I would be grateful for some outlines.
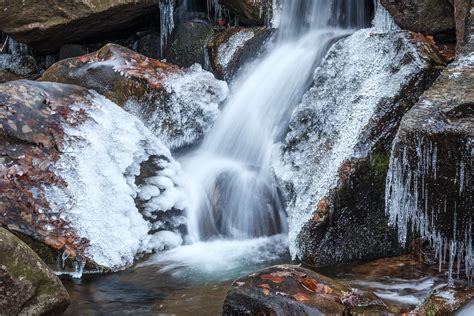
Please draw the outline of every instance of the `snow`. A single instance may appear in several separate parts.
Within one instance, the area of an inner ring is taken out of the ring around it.
[[[303,226],[311,217],[314,209],[320,199],[329,194],[330,190],[336,187],[338,180],[338,171],[344,161],[356,155],[356,148],[364,128],[375,115],[380,102],[385,98],[391,98],[399,94],[403,84],[418,74],[427,66],[427,62],[421,57],[415,45],[409,41],[407,33],[401,32],[393,32],[377,35],[372,28],[359,31],[335,44],[328,54],[322,66],[317,69],[314,78],[315,86],[308,91],[300,104],[293,113],[290,124],[290,130],[286,138],[285,145],[277,146],[273,154],[273,167],[287,204],[287,210],[289,217],[289,237],[290,251],[293,257],[300,256],[297,237]],[[406,56],[410,56],[410,62],[402,62]]]
[[[124,107],[127,111],[138,116],[153,133],[158,137],[172,150],[191,144],[200,139],[212,126],[219,115],[219,104],[225,100],[228,94],[228,89],[227,84],[214,78],[213,74],[202,69],[201,65],[195,64],[188,70],[183,73],[177,73],[169,75],[163,80],[163,85],[169,96],[162,104],[157,104],[152,112],[141,104],[134,101],[127,102]]]
[[[65,137],[61,157],[55,164],[53,171],[67,182],[67,189],[56,186],[51,186],[44,189],[53,212],[61,213],[80,237],[90,239],[90,245],[85,252],[88,257],[101,266],[115,270],[130,266],[137,254],[170,246],[177,246],[177,242],[175,237],[167,241],[163,233],[160,238],[151,237],[148,233],[152,225],[147,222],[137,208],[135,201],[136,196],[144,200],[152,199],[155,210],[167,211],[173,207],[182,206],[184,197],[177,182],[180,172],[179,164],[171,157],[169,149],[159,140],[137,119],[109,100],[90,90],[90,101],[93,107],[77,104],[70,105],[73,111],[85,110],[90,119],[77,126],[64,125]],[[155,166],[155,170],[172,170],[173,177],[167,177],[158,171],[156,175],[161,181],[150,180],[146,187],[136,187],[135,178],[140,172],[140,163],[150,160]],[[166,182],[166,187],[157,185]]]

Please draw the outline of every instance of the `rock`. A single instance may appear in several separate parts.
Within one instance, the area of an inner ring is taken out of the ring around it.
[[[20,56],[21,55],[4,54],[0,54],[0,70],[3,75],[2,83],[3,82],[19,79],[35,79],[39,77],[42,70],[33,57],[28,55]]]
[[[404,250],[397,243],[396,231],[388,226],[388,219],[385,213],[384,190],[391,144],[402,117],[416,102],[418,98],[439,74],[439,69],[444,67],[444,62],[432,47],[422,36],[406,32],[377,33],[370,29],[359,31],[335,44],[328,53],[321,67],[315,72],[314,85],[305,95],[302,102],[293,113],[285,143],[275,153],[273,161],[274,169],[286,202],[289,219],[289,242],[292,255],[311,265],[321,266],[397,254]]]
[[[178,24],[176,27],[171,37],[170,44],[165,56],[168,62],[184,67],[189,67],[197,63],[203,65],[205,64],[205,51],[207,43],[214,33],[212,27],[207,23],[200,20]]]
[[[442,287],[435,290],[433,294],[419,307],[414,312],[418,314],[431,315],[458,315],[456,312],[462,309],[462,307],[471,301],[474,297],[474,292],[471,288],[463,287]],[[472,308],[470,310],[460,314],[461,315],[468,315],[472,314]]]
[[[268,25],[272,17],[272,0],[221,0],[220,2],[234,14],[238,16],[240,22],[248,26],[263,26]]]
[[[351,312],[360,313],[364,311],[381,312],[385,311],[381,301],[371,294],[361,294],[354,292],[347,286],[336,282],[313,271],[296,266],[288,265],[281,265],[268,268],[243,277],[233,282],[232,286],[225,299],[223,310],[223,315],[324,315],[329,314],[340,315]]]
[[[166,229],[161,222],[154,220],[164,211],[184,210],[184,197],[180,183],[180,165],[172,158],[168,149],[137,119],[106,98],[91,90],[76,86],[56,83],[19,80],[0,85],[0,196],[0,224],[12,231],[41,242],[57,252],[56,258],[73,260],[74,276],[80,276],[86,260],[97,269],[115,270],[130,266],[137,255],[154,250],[156,243],[150,244],[152,237],[148,232]]]
[[[161,0],[120,0],[116,1],[106,0],[99,1],[95,0],[89,1],[84,0],[65,2],[61,0],[52,0],[46,6],[44,2],[30,1],[5,1],[0,6],[0,29],[20,42],[30,45],[37,51],[45,54],[57,51],[62,45],[76,43],[86,40],[90,41],[108,36],[149,24],[158,14],[158,5]]]
[[[0,309],[2,315],[58,315],[62,314],[69,304],[69,295],[61,282],[41,259],[26,245],[20,240],[4,228],[0,227],[0,274]]]
[[[389,0],[381,0],[382,5],[385,7],[394,18],[397,24],[404,29],[423,33],[434,34],[442,32],[451,31],[455,29],[454,14],[454,9],[449,0],[401,0],[397,1]]]
[[[457,45],[457,51],[462,52],[465,50],[474,50],[474,37],[470,34],[474,34],[474,11],[470,0],[454,0],[455,23],[456,27]]]
[[[261,53],[265,45],[271,38],[274,32],[272,29],[261,27],[246,28],[240,27],[230,27],[223,32],[219,33],[210,40],[208,44],[209,60],[214,73],[217,78],[229,81],[232,79],[245,63],[253,60]]]
[[[69,58],[76,57],[84,55],[88,53],[88,49],[87,47],[83,45],[72,44],[68,44],[60,47],[59,54],[59,60],[63,60]]]
[[[50,81],[73,84],[95,90],[139,117],[170,149],[176,149],[193,143],[204,135],[210,128],[219,114],[218,106],[226,97],[228,92],[227,83],[216,80],[212,74],[203,70],[199,65],[186,69],[146,57],[123,47],[113,44],[108,44],[98,51],[87,55],[58,62],[48,69],[39,80],[44,81]]]
[[[449,279],[452,283],[454,260],[466,260],[467,275],[474,272],[472,249],[473,198],[474,194],[472,183],[474,172],[472,157],[474,150],[474,68],[474,53],[471,52],[448,66],[430,89],[425,92],[417,104],[404,116],[394,142],[390,160],[390,168],[387,179],[387,207],[392,225],[397,225],[400,243],[405,243],[407,234],[413,232],[429,241],[438,255],[446,249],[450,249],[448,257],[438,264],[445,264],[449,272]]]

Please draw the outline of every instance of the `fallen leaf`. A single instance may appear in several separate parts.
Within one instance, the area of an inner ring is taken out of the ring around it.
[[[284,281],[284,278],[280,276],[272,274],[264,274],[266,275],[261,275],[260,278],[264,280],[269,280],[273,282],[274,283],[280,283]]]
[[[318,287],[318,282],[317,284],[316,280],[310,278],[306,278],[301,281],[301,285],[306,289],[311,292],[315,292],[316,291]]]
[[[306,294],[299,292],[301,293],[298,293],[294,295],[293,294],[293,298],[297,300],[298,301],[306,301],[310,300],[310,297]]]

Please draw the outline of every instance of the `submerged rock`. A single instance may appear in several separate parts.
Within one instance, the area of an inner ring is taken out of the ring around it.
[[[388,227],[388,220],[384,208],[384,186],[391,144],[402,117],[437,76],[444,64],[432,47],[423,38],[407,32],[377,33],[370,29],[359,31],[334,45],[321,67],[316,70],[313,87],[305,95],[302,102],[294,111],[285,144],[275,153],[273,163],[276,175],[286,201],[289,218],[290,253],[309,264],[319,266],[397,254],[402,251],[397,242],[396,230]]]
[[[382,4],[394,18],[398,25],[404,29],[410,30],[416,32],[421,32],[431,34],[433,34],[445,31],[451,31],[455,29],[454,12],[452,1],[446,0],[401,0],[396,1],[390,0],[381,0]]]
[[[405,243],[411,231],[430,241],[440,265],[446,264],[449,272],[449,279],[452,284],[454,274],[459,275],[461,269],[471,276],[474,271],[474,263],[472,239],[472,225],[474,213],[474,194],[472,182],[474,178],[473,156],[474,146],[474,53],[470,53],[449,65],[430,89],[426,91],[420,100],[404,117],[393,145],[387,182],[386,208],[392,224],[398,227],[400,243]],[[461,268],[461,261],[466,262]]]
[[[228,81],[232,79],[245,63],[255,59],[263,50],[266,42],[269,41],[273,33],[272,29],[261,27],[248,28],[238,27],[231,27],[225,31],[216,35],[209,41],[208,46],[210,64],[217,78],[226,80]]]
[[[0,226],[0,313],[3,315],[57,315],[62,314],[69,304],[69,295],[61,282],[48,267],[46,264],[42,262],[38,255],[19,239],[5,229]]]
[[[20,80],[0,85],[0,193],[0,223],[10,230],[30,237],[59,252],[62,259],[75,259],[76,276],[80,274],[86,260],[103,268],[115,270],[130,266],[137,255],[160,247],[148,232],[163,229],[156,220],[159,212],[184,209],[179,177],[180,167],[173,159],[169,151],[139,120],[96,92],[76,86],[55,83]],[[142,172],[145,165],[149,168],[147,173]],[[140,181],[135,179],[140,175]]]
[[[343,284],[339,283],[310,270],[296,266],[286,265],[281,265],[268,268],[243,277],[234,282],[224,302],[223,315],[324,315],[329,314],[340,315],[351,312],[358,313],[368,312],[381,313],[385,310],[381,301],[371,294],[360,294]]]
[[[51,53],[56,51],[64,44],[76,43],[86,40],[91,40],[113,34],[118,34],[124,30],[129,30],[148,23],[154,19],[158,13],[160,0],[109,0],[93,1],[85,0],[73,1],[53,0],[46,4],[41,1],[3,1],[0,6],[0,29],[20,42],[28,44],[41,53]]]
[[[227,97],[228,89],[226,83],[215,79],[213,75],[197,65],[187,69],[183,69],[177,66],[149,58],[115,44],[108,44],[98,51],[84,56],[64,60],[55,64],[44,73],[40,80],[73,84],[96,90],[116,103],[137,116],[171,149],[179,148],[193,143],[204,135],[210,128],[219,114],[218,105]]]

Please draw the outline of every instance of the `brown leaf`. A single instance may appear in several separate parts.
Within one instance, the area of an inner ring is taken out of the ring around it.
[[[258,287],[263,288],[270,289],[271,288],[269,284],[265,283],[263,284],[258,285]]]
[[[301,281],[301,285],[306,289],[311,292],[315,292],[316,291],[318,287],[318,282],[317,284],[316,280],[310,278],[306,278]]]
[[[284,278],[278,275],[276,275],[272,273],[273,274],[269,274],[261,275],[260,278],[264,280],[269,280],[273,282],[274,283],[280,283],[284,281]]]
[[[309,301],[310,299],[310,297],[306,294],[299,292],[301,293],[298,293],[294,295],[293,294],[293,298],[297,300],[298,301]]]

